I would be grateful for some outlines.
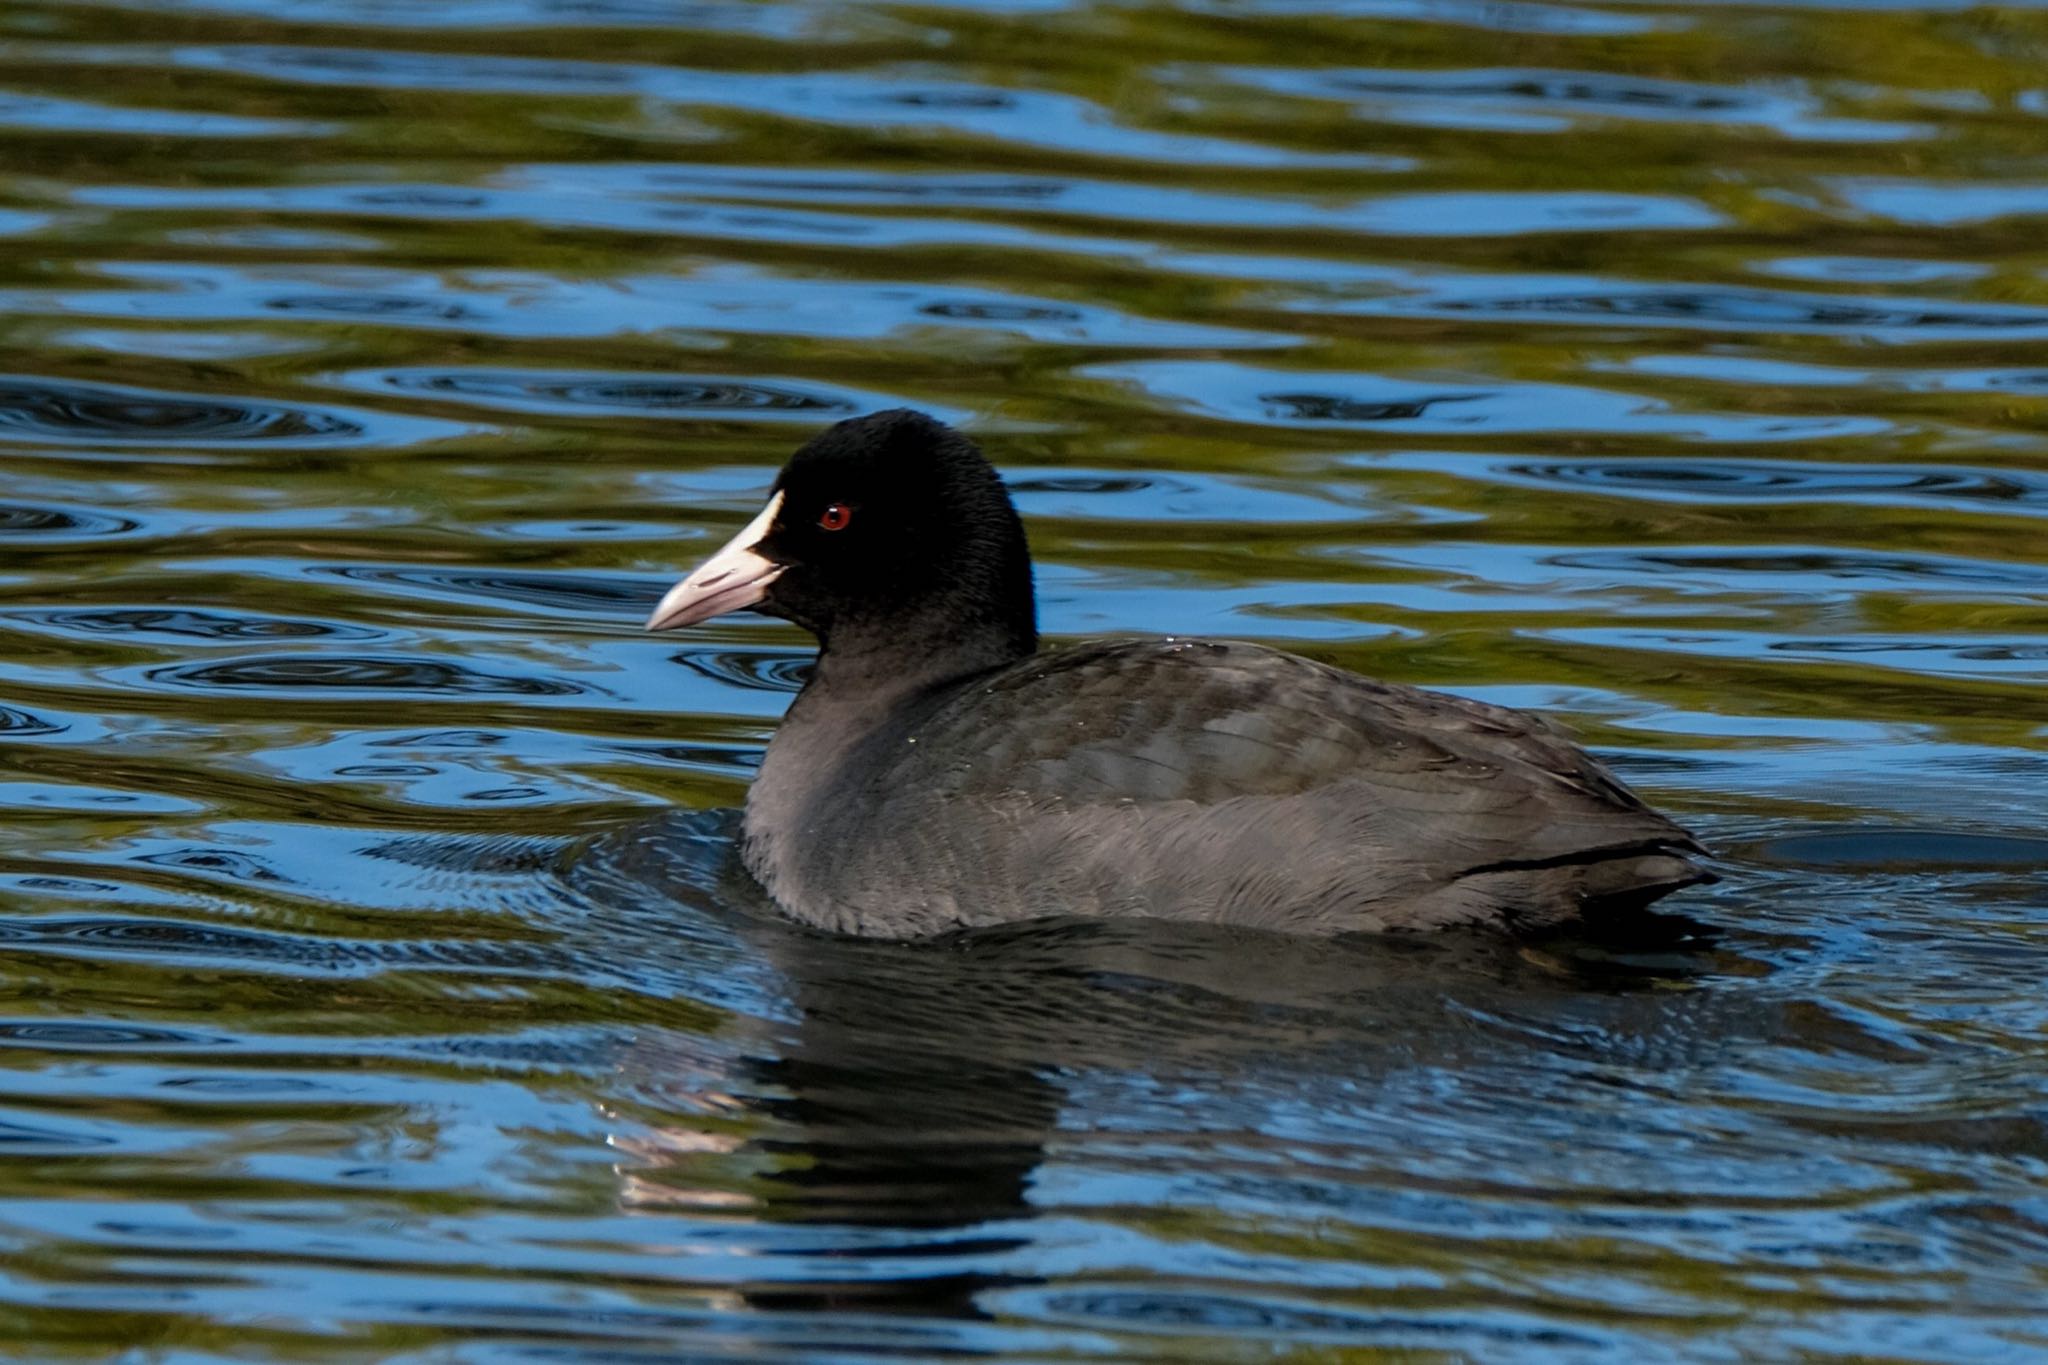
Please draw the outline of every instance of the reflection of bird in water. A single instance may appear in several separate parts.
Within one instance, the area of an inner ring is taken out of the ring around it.
[[[1684,992],[1627,988],[1674,985],[1702,962],[1697,948],[1653,956],[1645,967],[1576,965],[1569,947],[1545,953],[1485,935],[1310,940],[1215,926],[1073,921],[1001,928],[918,946],[819,934],[777,917],[732,858],[729,815],[671,813],[598,841],[571,870],[610,951],[693,974],[742,1008],[707,1034],[668,1029],[643,1037],[623,1056],[614,1103],[622,1205],[747,1223],[761,1273],[733,1287],[753,1308],[903,1311],[958,1318],[979,1316],[985,1291],[1044,1279],[1046,1238],[1032,1190],[1063,1143],[1110,1144],[1139,1167],[1150,1144],[1200,1141],[1199,1130],[1256,1134],[1272,1121],[1274,1105],[1352,1105],[1386,1078],[1445,1069],[1498,1068],[1514,1082],[1498,1098],[1503,1107],[1530,1103],[1517,1055],[1532,1042],[1512,1021],[1565,1010],[1604,1022],[1613,1046],[1635,1048],[1671,1029]],[[1104,1123],[1104,1111],[1136,1097],[1139,1119]],[[1175,1094],[1199,1095],[1200,1113],[1181,1112]]]
[[[761,1281],[744,1286],[743,1299],[756,1309],[913,1309],[924,1315],[975,1316],[974,1293],[1014,1278],[998,1265],[1029,1238],[1001,1225],[1029,1215],[1028,1184],[1059,1114],[1059,1088],[1035,1061],[1005,1048],[978,1047],[964,1011],[992,1010],[982,1041],[1000,1041],[1002,1006],[948,986],[942,958],[811,935],[776,919],[731,856],[730,826],[722,815],[674,815],[600,841],[572,875],[642,933],[665,933],[666,951],[686,955],[722,930],[727,936],[710,957],[745,974],[772,973],[774,983],[713,1036],[666,1030],[638,1039],[619,1062],[633,1105],[613,1104],[614,1118],[638,1120],[615,1135],[622,1206],[740,1219],[770,1230]],[[680,918],[698,931],[679,948],[672,929]],[[841,949],[884,949],[868,959]]]

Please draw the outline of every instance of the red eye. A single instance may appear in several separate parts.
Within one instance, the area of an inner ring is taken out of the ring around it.
[[[818,521],[819,527],[826,531],[838,531],[844,529],[850,522],[853,510],[847,505],[840,503],[834,503],[827,506],[821,514]]]

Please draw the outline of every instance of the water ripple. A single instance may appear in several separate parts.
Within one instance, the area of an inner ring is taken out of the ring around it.
[[[1633,358],[1626,367],[1630,372],[1700,379],[1731,384],[1842,388],[1923,393],[2048,393],[2048,370],[2037,368],[1958,369],[1920,369],[1855,367],[1719,354],[1692,355],[1644,355]]]
[[[45,1154],[66,1155],[103,1150],[122,1146],[121,1139],[113,1134],[84,1131],[74,1127],[55,1124],[32,1124],[0,1116],[0,1152],[16,1159]]]
[[[271,446],[276,445],[329,446],[411,441],[458,430],[444,425],[352,411],[304,408],[244,398],[191,395],[25,375],[0,375],[0,437],[22,440],[113,445]]]
[[[220,1048],[232,1045],[229,1037],[186,1030],[126,1023],[77,1020],[0,1020],[0,1046],[86,1051],[155,1051],[167,1048]]]
[[[261,307],[268,311],[383,322],[427,322],[441,324],[464,324],[480,321],[480,314],[462,304],[419,297],[361,292],[331,293],[280,293],[262,301]]]
[[[262,859],[249,854],[211,847],[182,847],[153,853],[136,855],[133,861],[148,865],[196,871],[237,881],[257,883],[283,883],[290,880]]]
[[[1277,1333],[1288,1339],[1332,1345],[1396,1345],[1423,1348],[1449,1338],[1480,1340],[1527,1349],[1588,1350],[1607,1345],[1597,1336],[1543,1325],[1539,1319],[1499,1321],[1494,1314],[1433,1318],[1402,1312],[1375,1313],[1349,1312],[1268,1298],[1256,1299],[1213,1289],[1178,1293],[1164,1289],[1102,1288],[1078,1287],[1031,1295],[1006,1294],[1003,1301],[1048,1320],[1180,1335],[1265,1340]]]
[[[2048,333],[2048,308],[1843,295],[1822,295],[1703,285],[1666,285],[1595,281],[1524,280],[1473,279],[1441,282],[1436,288],[1411,295],[1349,300],[1328,295],[1279,301],[1290,311],[1588,325],[1621,323],[1706,330],[1864,336],[1890,340],[2036,339]]]
[[[791,654],[728,650],[687,650],[674,655],[678,661],[709,679],[745,689],[795,694],[809,677],[814,661],[809,653]],[[721,756],[721,761],[730,762],[730,754]]]
[[[155,137],[244,138],[323,135],[337,130],[334,124],[310,120],[264,118],[171,109],[126,107],[0,90],[0,126],[47,132],[68,132]]]
[[[1874,635],[1845,639],[1788,636],[1752,631],[1688,631],[1681,635],[1623,627],[1545,630],[1545,637],[1573,643],[1750,661],[1791,658],[1815,662],[1849,662],[1941,676],[2005,677],[2027,679],[2048,676],[2048,646],[2037,640],[1959,635],[1932,637]]]
[[[2048,513],[2048,477],[2019,470],[1987,470],[1953,466],[1834,465],[1779,461],[1618,460],[1492,462],[1479,472],[1464,464],[1461,473],[1482,472],[1507,481],[1590,490],[1606,494],[1681,502],[1868,502],[1896,506],[1977,506],[1986,511]],[[1411,463],[1442,463],[1412,458]]]
[[[1104,306],[961,285],[788,276],[756,268],[707,268],[683,274],[640,274],[594,282],[521,269],[433,274],[356,265],[315,269],[282,265],[205,265],[187,261],[127,261],[103,265],[97,273],[135,288],[0,289],[0,307],[32,316],[136,318],[201,322],[287,318],[544,338],[662,333],[882,338],[934,328],[1022,337],[1036,341],[1139,347],[1270,347],[1296,344],[1298,338],[1285,334],[1136,316]],[[273,337],[241,343],[273,351],[286,343]],[[123,346],[165,345],[158,333],[145,344],[129,334]],[[217,347],[234,338],[206,333]]]
[[[1964,585],[2048,594],[2048,566],[1928,555],[1887,554],[1864,550],[1785,547],[1766,550],[1749,548],[1707,549],[1577,551],[1550,556],[1548,562],[1564,567],[1616,572],[1631,575],[1702,572],[1718,577],[1733,574],[1765,575],[1780,590],[1810,585],[1809,590],[1823,591],[1829,582],[1844,586],[1906,583],[1925,589]]]
[[[268,965],[295,970],[364,974],[388,968],[431,968],[517,971],[535,966],[537,959],[524,945],[486,942],[384,941],[335,940],[253,931],[187,920],[106,916],[58,916],[0,922],[0,942],[13,949],[71,949],[162,957],[174,963],[184,957]]]
[[[1231,0],[1192,0],[1191,9],[1242,22],[1286,16],[1363,20],[1380,19],[1461,26],[1512,34],[1608,37],[1638,35],[1689,27],[1693,21],[1683,15],[1648,15],[1525,0],[1263,0],[1254,8]]]
[[[315,570],[351,581],[419,589],[434,597],[460,601],[506,601],[548,609],[551,614],[583,614],[593,609],[630,616],[644,613],[659,594],[639,580],[606,575],[578,575],[351,565]]]
[[[408,369],[358,372],[337,377],[336,382],[357,388],[381,389],[492,408],[571,417],[593,411],[619,415],[689,419],[821,421],[899,405],[897,400],[810,382],[723,377],[477,368],[456,370]]]
[[[204,664],[188,664],[150,669],[144,676],[156,683],[215,692],[271,692],[289,696],[371,694],[429,697],[457,695],[560,697],[582,694],[587,689],[568,680],[510,673],[492,673],[445,661],[403,656],[355,656],[324,654],[262,656]]]
[[[1979,183],[1917,179],[1870,179],[1845,177],[1835,180],[1833,190],[1844,203],[1863,214],[1922,227],[1947,227],[1988,223],[2011,217],[2036,217],[2048,211],[2048,183]]]
[[[253,44],[181,47],[164,55],[179,66],[273,80],[416,91],[575,96],[630,96],[808,122],[847,125],[868,132],[943,133],[1092,156],[1205,166],[1310,167],[1399,170],[1412,165],[1405,159],[1359,152],[1319,153],[1296,151],[1260,142],[1152,130],[1126,125],[1093,101],[1056,91],[992,86],[927,76],[915,66],[870,72],[818,70],[799,74],[744,72],[563,59]],[[129,57],[122,49],[72,50],[71,59],[119,62]]]
[[[66,727],[57,723],[45,720],[22,708],[0,704],[0,736],[15,739],[61,733]]]
[[[1356,521],[1377,515],[1373,507],[1330,490],[1291,486],[1280,481],[1147,471],[1100,471],[1066,468],[1057,473],[1015,472],[1007,477],[1006,484],[1025,516],[1133,523],[1208,521],[1236,525]]]
[[[296,22],[373,29],[449,29],[654,27],[790,38],[825,28],[829,11],[820,13],[800,4],[774,6],[713,0],[441,0],[425,7],[408,0],[297,0],[291,13]],[[267,0],[152,0],[153,8],[199,14],[239,15],[271,20],[277,13]],[[123,9],[120,0],[79,0]]]
[[[1787,441],[1880,434],[1890,427],[1880,419],[1860,417],[1759,417],[1740,414],[1678,414],[1657,400],[1603,390],[1559,385],[1505,382],[1451,386],[1372,375],[1278,372],[1213,361],[1151,361],[1090,367],[1082,374],[1135,386],[1187,408],[1234,421],[1283,426],[1385,427],[1402,433],[1473,434],[1552,432],[1605,432],[1706,441]]]
[[[178,608],[101,608],[87,609],[8,612],[9,619],[29,621],[76,633],[94,635],[160,635],[211,641],[234,641],[276,639],[323,639],[364,640],[380,638],[384,632],[361,626],[317,620],[230,614]]]
[[[970,243],[1118,253],[1113,239],[1076,239],[1004,224],[963,219],[819,213],[729,205],[724,199],[765,197],[778,181],[797,187],[831,184],[831,173],[764,176],[739,167],[687,168],[670,163],[657,166],[529,166],[490,189],[345,183],[258,189],[192,189],[129,185],[81,189],[72,196],[79,204],[122,209],[200,209],[364,215],[444,221],[509,220],[544,226],[879,247]],[[1337,201],[1308,195],[1226,193],[1072,177],[1005,206],[1017,212],[1068,214],[1122,224],[1147,221],[1173,226],[1419,237],[1516,237],[1524,234],[1654,230],[1701,231],[1723,225],[1723,215],[1691,197],[1600,191],[1457,192],[1397,194]],[[916,177],[929,182],[919,194],[929,202],[946,202],[949,189],[974,194],[987,177]],[[848,178],[817,199],[842,199],[874,177]]]
[[[532,167],[529,174],[545,183],[602,185],[617,190],[806,203],[916,202],[1004,208],[1014,212],[1054,213],[1131,222],[1278,230],[1350,231],[1374,235],[1501,236],[1532,232],[1631,229],[1705,229],[1721,223],[1720,215],[1699,202],[1679,196],[1587,191],[1392,194],[1361,198],[1223,192],[1100,179],[935,175],[881,177],[855,172],[814,171],[801,174],[745,167],[673,165],[643,168]]]
[[[59,540],[90,539],[127,534],[140,529],[140,523],[132,519],[81,508],[63,508],[15,503],[0,503],[0,536]]]
[[[1691,130],[1715,125],[1768,127],[1787,137],[1829,141],[1892,141],[1932,135],[1933,125],[1822,117],[1820,100],[1776,86],[1707,84],[1594,71],[1517,68],[1426,70],[1374,69],[1313,70],[1234,67],[1215,71],[1221,78],[1283,95],[1348,102],[1361,117],[1433,127],[1525,133],[1563,132],[1590,118],[1617,118],[1681,123]]]

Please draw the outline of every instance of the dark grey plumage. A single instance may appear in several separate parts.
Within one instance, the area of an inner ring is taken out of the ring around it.
[[[1377,682],[1253,644],[1167,639],[1093,643],[1038,655],[1023,532],[994,473],[964,438],[917,413],[893,412],[840,424],[802,449],[778,481],[772,521],[747,551],[764,565],[761,608],[797,618],[822,638],[818,668],[777,732],[746,806],[743,854],[749,868],[789,914],[831,929],[897,938],[1051,915],[1146,916],[1238,923],[1313,934],[1478,925],[1537,930],[1589,913],[1622,912],[1709,876],[1694,861],[1701,847],[1540,718],[1460,698]],[[693,574],[656,613],[687,617]],[[852,509],[843,532],[819,531],[820,508]]]

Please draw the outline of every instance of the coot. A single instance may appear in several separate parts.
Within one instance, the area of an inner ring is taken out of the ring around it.
[[[660,600],[647,629],[670,630],[748,606],[793,621],[819,639],[817,665],[773,738],[746,804],[741,848],[745,864],[789,915],[834,931],[902,938],[1046,916],[1143,916],[1235,923],[1310,934],[1484,925],[1524,931],[1628,911],[1709,876],[1693,859],[1702,847],[1542,719],[1481,702],[1375,681],[1255,644],[1173,638],[1097,641],[1039,654],[1031,568],[1024,530],[998,475],[968,438],[922,413],[897,409],[838,423],[793,454],[758,517]]]

